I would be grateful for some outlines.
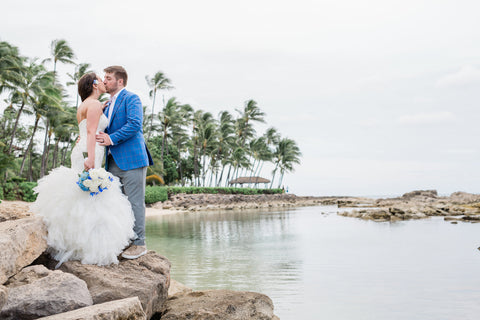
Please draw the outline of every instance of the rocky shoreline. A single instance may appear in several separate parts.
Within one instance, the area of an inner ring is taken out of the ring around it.
[[[394,221],[416,219],[423,219],[436,216],[443,217],[445,221],[451,221],[455,223],[459,221],[466,222],[480,222],[480,195],[461,192],[457,192],[453,193],[449,196],[438,196],[437,190],[418,190],[407,193],[397,198],[360,200],[347,203],[339,204],[339,215],[377,221]],[[350,207],[349,211],[343,208]]]
[[[235,210],[281,208],[306,206],[329,205],[334,205],[338,207],[338,215],[382,222],[416,219],[422,219],[434,216],[441,216],[447,221],[480,222],[480,195],[461,192],[456,192],[448,196],[439,196],[436,190],[415,190],[396,198],[376,199],[361,197],[349,197],[345,196],[335,197],[303,197],[292,194],[264,195],[230,195],[208,194],[181,194],[175,195],[163,203],[159,202],[148,206],[152,209],[174,212],[225,210]]]
[[[171,279],[170,274],[171,265],[167,258],[153,251],[135,260],[120,259],[120,263],[107,266],[86,265],[76,261],[67,261],[57,270],[53,269],[58,262],[48,257],[46,240],[47,230],[41,218],[10,215],[10,219],[0,223],[0,319],[7,320],[29,319],[68,320],[95,320],[99,319],[108,320],[164,319],[171,320],[196,319],[245,319],[278,320],[273,311],[273,301],[261,293],[224,290],[194,291]]]
[[[194,291],[170,278],[170,263],[167,258],[153,251],[136,260],[120,260],[119,264],[102,267],[82,264],[77,261],[70,261],[63,264],[59,270],[53,270],[56,262],[47,256],[46,229],[41,219],[29,213],[29,204],[21,201],[3,201],[0,205],[0,319],[7,319],[147,319],[258,319],[275,320],[273,303],[270,298],[260,293],[223,290]],[[148,214],[178,214],[206,210],[237,210],[302,206],[329,205],[337,206],[339,215],[377,221],[395,221],[440,216],[451,223],[466,222],[480,222],[480,195],[456,192],[447,197],[438,196],[436,190],[419,190],[404,194],[401,198],[375,199],[355,197],[298,197],[292,194],[270,195],[233,195],[203,194],[191,195],[181,194],[172,196],[168,201],[151,205],[147,210]]]

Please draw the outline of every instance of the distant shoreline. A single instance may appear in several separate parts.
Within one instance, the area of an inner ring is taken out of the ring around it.
[[[297,196],[293,194],[245,195],[209,194],[174,194],[169,200],[146,205],[146,214],[147,218],[176,214],[201,211],[268,209],[310,206],[333,205],[338,206],[338,215],[378,221],[391,221],[427,218],[433,216],[443,216],[448,221],[455,221],[480,222],[480,195],[461,192],[454,193],[447,197],[438,195],[435,190],[417,190],[405,194],[400,197],[379,199],[363,197],[337,196]],[[3,200],[0,204],[0,221],[22,218],[33,215],[29,210],[30,203],[22,201],[13,201]]]

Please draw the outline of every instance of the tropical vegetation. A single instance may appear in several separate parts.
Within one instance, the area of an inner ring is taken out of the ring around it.
[[[149,183],[153,185],[163,183],[169,186],[205,188],[210,187],[218,191],[226,187],[238,187],[244,185],[231,185],[231,181],[239,177],[263,177],[269,179],[271,183],[249,184],[254,188],[282,188],[284,173],[293,172],[295,165],[300,163],[301,152],[295,141],[280,134],[275,128],[271,127],[261,134],[257,130],[256,124],[266,123],[266,115],[255,100],[249,98],[243,105],[233,110],[227,110],[214,114],[182,102],[178,97],[165,98],[165,91],[173,88],[172,81],[161,70],[145,77],[151,100],[144,107],[144,135],[155,162],[148,170]],[[74,86],[83,74],[89,72],[90,64],[77,62],[74,52],[65,39],[57,39],[51,42],[51,56],[43,60],[23,56],[17,47],[5,41],[0,41],[0,108],[2,112],[0,119],[0,182],[3,196],[12,194],[13,190],[23,190],[55,168],[62,165],[70,166],[69,155],[78,135],[76,112],[79,103],[78,96],[69,97],[67,86]],[[60,63],[73,70],[64,76],[69,80],[62,84],[57,67]],[[265,172],[265,167],[273,168],[272,172]],[[32,197],[27,191],[25,197]]]

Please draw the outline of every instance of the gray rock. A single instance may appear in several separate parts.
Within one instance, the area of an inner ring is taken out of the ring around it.
[[[0,223],[0,284],[5,283],[8,278],[16,274],[24,267],[30,264],[46,250],[47,246],[46,240],[47,230],[41,218],[35,217],[8,221]]]
[[[121,260],[118,265],[101,266],[81,264],[79,261],[67,261],[59,268],[66,272],[71,273],[86,282],[92,297],[95,304],[137,296],[140,301],[148,319],[154,314],[161,311],[164,303],[167,298],[168,289],[170,284],[170,262],[164,257],[150,250],[146,255],[134,260]]]
[[[128,298],[104,303],[82,308],[64,313],[41,318],[43,320],[117,320],[143,320],[147,318],[142,308],[140,301],[137,296],[136,297]]]
[[[8,282],[8,297],[6,303],[0,312],[0,319],[7,320],[12,320],[23,319],[28,320],[60,313],[92,305],[93,301],[87,287],[86,283],[73,275],[65,273],[59,270],[51,271],[42,266],[32,266],[24,269]],[[39,270],[39,274],[35,273]]]
[[[193,292],[177,297],[168,300],[161,317],[162,320],[176,320],[197,319],[220,320],[242,320],[246,319],[253,320],[270,320],[274,319],[273,308],[273,304],[270,298],[260,293],[248,292],[238,292],[226,290],[214,290],[210,291],[199,291]]]
[[[8,295],[8,291],[7,288],[1,285],[0,286],[0,311],[5,303],[6,303]]]

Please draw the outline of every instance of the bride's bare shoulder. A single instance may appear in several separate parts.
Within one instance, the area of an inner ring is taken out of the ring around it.
[[[103,110],[103,106],[101,102],[97,100],[93,99],[86,99],[79,105],[77,113],[77,117],[78,123],[87,118],[87,114],[89,111],[92,112],[96,113],[104,111]]]

